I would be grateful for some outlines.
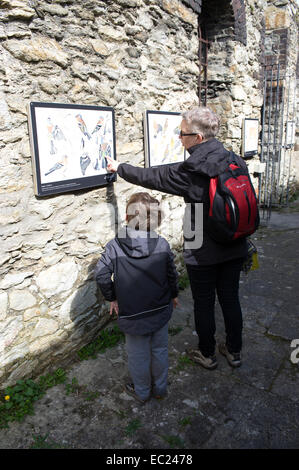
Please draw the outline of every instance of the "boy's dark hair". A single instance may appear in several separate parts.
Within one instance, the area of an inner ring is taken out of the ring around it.
[[[129,200],[126,207],[126,215],[127,225],[131,228],[135,230],[149,231],[154,230],[161,224],[162,212],[159,201],[151,196],[145,192],[139,192],[132,195]]]

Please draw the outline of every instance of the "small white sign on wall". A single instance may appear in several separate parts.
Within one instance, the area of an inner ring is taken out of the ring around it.
[[[253,119],[245,118],[243,122],[243,129],[242,150],[243,158],[247,158],[257,154],[258,150],[258,145],[259,123],[259,119]]]
[[[290,120],[286,122],[286,133],[285,144],[286,148],[290,148],[294,145],[295,141],[295,122]]]

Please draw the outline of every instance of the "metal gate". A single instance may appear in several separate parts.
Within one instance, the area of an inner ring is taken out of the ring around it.
[[[208,61],[208,42],[206,29],[204,24],[200,24],[199,20],[198,29],[199,47],[198,51],[199,61],[199,69],[198,88],[199,104],[206,106],[207,104],[207,95],[208,85],[207,81]]]
[[[294,76],[288,75],[280,67],[280,63],[264,66],[264,76],[263,93],[264,95],[262,113],[261,150],[260,162],[265,163],[265,171],[259,176],[259,203],[262,210],[261,214],[264,219],[269,220],[272,208],[276,206],[288,205],[291,182],[291,164],[293,141],[293,136],[295,123],[290,118],[290,116],[295,116],[295,94],[296,90],[292,90],[292,84],[294,80]]]

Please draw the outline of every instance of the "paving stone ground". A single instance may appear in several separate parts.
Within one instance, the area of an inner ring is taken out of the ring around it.
[[[127,371],[125,347],[122,343],[93,359],[75,363],[68,371],[68,383],[75,377],[80,387],[68,395],[64,384],[49,389],[46,394],[35,406],[35,415],[27,416],[23,423],[11,423],[8,429],[0,429],[0,449],[29,449],[37,443],[42,447],[73,449],[299,449],[299,364],[291,362],[291,353],[297,359],[299,355],[291,345],[292,340],[299,339],[298,237],[299,231],[299,205],[295,209],[272,213],[269,226],[262,226],[253,238],[258,249],[260,268],[241,277],[240,294],[244,317],[243,367],[233,370],[222,356],[218,354],[218,368],[212,372],[186,361],[185,348],[197,345],[194,329],[192,300],[189,287],[182,291],[179,298],[181,304],[176,310],[170,323],[172,333],[169,337],[169,393],[166,399],[159,401],[152,399],[144,406],[138,405],[133,398],[126,394],[123,387],[128,375]],[[220,309],[218,304],[216,309],[217,327],[217,340],[224,339],[224,327]],[[87,400],[86,391],[91,395],[97,392],[95,399]]]

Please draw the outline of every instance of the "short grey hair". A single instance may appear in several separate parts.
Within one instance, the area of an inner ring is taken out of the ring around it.
[[[182,113],[182,119],[185,120],[189,131],[193,133],[198,133],[202,135],[203,139],[207,140],[216,136],[219,130],[220,120],[216,114],[208,107],[200,106],[202,107],[195,107],[188,111]]]

